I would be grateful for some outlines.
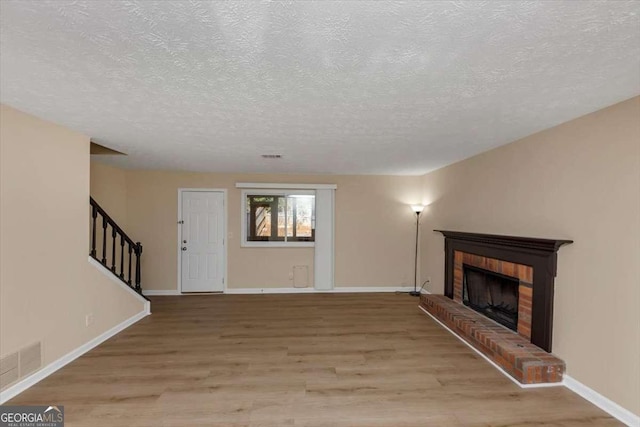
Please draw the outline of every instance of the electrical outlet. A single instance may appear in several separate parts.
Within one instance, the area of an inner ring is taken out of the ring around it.
[[[86,315],[85,320],[85,326],[88,327],[93,324],[94,320],[94,316],[93,313],[90,313]]]

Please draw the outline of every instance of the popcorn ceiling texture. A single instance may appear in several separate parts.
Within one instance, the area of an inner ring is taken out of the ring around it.
[[[107,161],[129,168],[190,170],[195,171],[378,174],[420,174],[640,94],[640,1],[590,1],[322,2],[83,1],[54,1],[2,1],[0,34],[1,102],[86,133],[98,142],[130,155]],[[282,160],[264,160],[260,154],[283,153]]]

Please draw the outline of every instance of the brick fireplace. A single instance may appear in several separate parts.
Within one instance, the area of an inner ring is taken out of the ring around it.
[[[551,354],[552,343],[553,293],[557,262],[557,252],[560,247],[573,241],[493,235],[437,230],[445,236],[445,295],[421,295],[421,307],[523,384],[551,383],[561,381],[565,366],[564,362]]]
[[[459,251],[454,251],[453,276],[453,300],[463,305],[463,283],[465,267],[475,267],[484,271],[496,273],[500,275],[513,278],[517,284],[517,321],[516,332],[529,340],[531,339],[531,329],[533,282],[533,267],[524,265]]]

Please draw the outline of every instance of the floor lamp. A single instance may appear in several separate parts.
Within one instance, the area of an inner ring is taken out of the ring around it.
[[[411,207],[413,211],[416,215],[416,227],[415,250],[414,278],[414,290],[409,292],[409,295],[414,296],[420,296],[420,291],[417,290],[418,276],[418,256],[419,234],[419,223],[420,215],[424,208],[424,205],[412,205]]]

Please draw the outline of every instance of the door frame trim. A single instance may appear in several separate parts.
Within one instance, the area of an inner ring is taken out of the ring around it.
[[[223,196],[223,266],[224,270],[223,275],[223,288],[222,293],[226,293],[228,284],[228,280],[227,273],[228,269],[227,260],[228,260],[227,253],[228,238],[227,236],[228,222],[228,217],[227,213],[228,205],[227,201],[228,191],[226,188],[178,188],[178,214],[176,223],[177,231],[177,279],[177,293],[182,296],[181,269],[182,262],[181,257],[182,253],[181,249],[182,233],[182,228],[180,222],[182,219],[182,196],[184,192],[220,192]]]

